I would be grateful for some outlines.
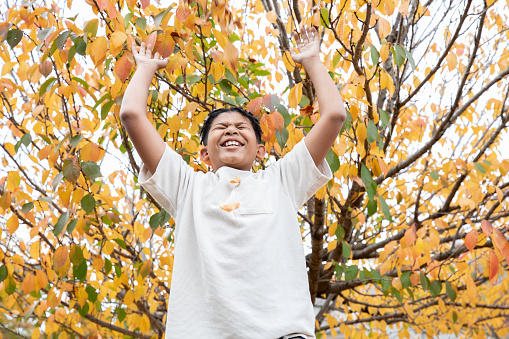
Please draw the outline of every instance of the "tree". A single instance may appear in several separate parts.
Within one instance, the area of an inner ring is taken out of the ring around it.
[[[327,159],[335,177],[303,207],[300,214],[312,301],[323,299],[317,318],[317,335],[324,338],[326,330],[343,332],[347,337],[384,337],[389,326],[399,329],[400,337],[408,337],[408,327],[431,338],[440,332],[479,338],[508,335],[509,244],[506,235],[508,230],[509,162],[507,150],[509,113],[507,4],[503,2],[388,0],[294,1],[256,0],[239,3],[220,0],[181,1],[166,8],[148,0],[86,0],[78,4],[93,10],[93,18],[83,18],[48,2],[26,1],[2,4],[0,31],[2,70],[0,81],[2,139],[0,265],[0,319],[35,325],[32,336],[57,334],[63,337],[89,336],[150,338],[163,336],[173,257],[173,220],[136,182],[140,163],[117,117],[123,92],[135,66],[130,43],[155,42],[155,50],[171,59],[165,71],[158,74],[148,100],[150,117],[161,136],[197,171],[209,170],[200,161],[198,131],[207,113],[216,106],[243,105],[259,117],[270,156],[256,166],[262,167],[289,152],[320,117],[313,88],[304,71],[290,60],[291,33],[303,24],[319,27],[323,41],[324,60],[347,105],[349,118]]]

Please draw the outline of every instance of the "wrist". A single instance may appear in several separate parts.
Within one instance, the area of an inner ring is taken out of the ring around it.
[[[312,57],[305,58],[307,59],[302,60],[302,64],[306,69],[309,68],[313,67],[317,65],[323,65],[321,61],[319,55]]]
[[[150,73],[152,76],[156,73],[157,69],[157,67],[151,64],[145,63],[139,63],[137,66],[136,72]]]

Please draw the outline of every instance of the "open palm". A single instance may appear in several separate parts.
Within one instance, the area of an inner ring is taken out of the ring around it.
[[[152,50],[153,46],[149,45],[147,47],[143,41],[138,52],[137,48],[134,42],[132,46],[133,55],[138,67],[142,66],[151,68],[155,71],[159,69],[163,68],[167,65],[169,60],[167,58],[163,59],[160,59],[160,55],[156,52],[152,57]]]
[[[320,39],[318,33],[315,28],[307,27],[302,27],[300,33],[300,37],[298,33],[294,33],[294,37],[297,43],[299,54],[295,49],[291,49],[290,52],[292,59],[296,62],[302,64],[308,59],[319,58],[320,43]]]

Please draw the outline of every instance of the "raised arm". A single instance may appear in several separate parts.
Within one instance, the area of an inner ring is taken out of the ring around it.
[[[328,73],[319,56],[320,46],[320,39],[318,33],[315,28],[306,28],[302,27],[300,37],[296,32],[294,35],[299,50],[298,54],[295,50],[289,50],[294,61],[303,65],[311,80],[314,86],[318,100],[320,115],[320,119],[314,126],[307,135],[305,139],[305,143],[316,165],[321,163],[334,143],[346,118],[346,111],[340,94],[335,84]]]
[[[169,63],[167,59],[161,60],[157,52],[152,58],[152,46],[145,47],[144,43],[141,44],[140,51],[138,52],[133,42],[133,52],[137,65],[137,69],[124,94],[120,111],[120,118],[131,140],[143,162],[150,172],[154,173],[165,149],[165,143],[147,117],[147,99],[151,82],[157,70],[165,67]]]

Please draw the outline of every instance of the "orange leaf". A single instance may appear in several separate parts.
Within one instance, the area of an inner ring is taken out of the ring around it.
[[[266,17],[269,22],[273,24],[275,24],[276,23],[277,15],[275,11],[274,10],[270,10],[272,11],[267,12]]]
[[[233,210],[238,209],[240,205],[240,203],[230,203],[232,204],[228,204],[220,206],[221,209],[225,211],[230,212]]]
[[[478,237],[477,230],[471,230],[465,237],[465,245],[469,251],[472,251],[475,247],[477,243],[478,239]]]
[[[495,283],[497,279],[496,279],[499,267],[499,262],[497,257],[494,251],[490,249],[489,254],[489,278],[492,283]]]
[[[89,143],[82,147],[80,154],[82,159],[82,161],[91,161],[96,162],[100,159],[101,152],[98,145],[92,142],[89,142]]]
[[[157,36],[157,31],[153,31],[152,33],[147,36],[145,40],[145,44],[146,46],[150,46],[154,47],[154,46],[156,42]]]
[[[268,142],[272,139],[272,137],[275,133],[275,126],[274,121],[271,115],[269,114],[263,114],[260,120],[260,125],[263,133],[262,135],[262,139]]]
[[[361,178],[357,176],[353,176],[355,177],[351,177],[352,181],[356,182],[360,187],[365,187],[364,183],[363,183]]]
[[[246,105],[246,110],[256,116],[259,116],[260,114],[260,110],[262,102],[262,97],[257,97],[253,99]]]
[[[98,6],[100,11],[103,11],[108,5],[108,0],[96,0]]]
[[[416,238],[416,227],[414,222],[405,232],[404,236],[405,242],[407,246],[411,246],[414,242]]]
[[[35,277],[34,275],[29,273],[23,280],[21,287],[24,293],[27,294],[28,294],[35,289],[35,281],[36,283]]]
[[[289,93],[289,106],[293,108],[297,108],[297,107],[300,102],[302,98],[302,91],[303,83],[301,82],[296,85],[297,86],[292,87]]]
[[[157,38],[155,44],[155,51],[159,53],[163,58],[170,56],[173,51],[175,47],[175,43],[173,39],[173,38],[169,32],[165,32],[167,33],[160,34]]]
[[[224,60],[227,67],[234,73],[236,73],[238,66],[239,53],[237,49],[233,44],[231,41],[228,41],[225,48],[224,55]]]
[[[177,10],[176,13],[176,17],[179,21],[184,22],[185,22],[188,16],[192,14],[189,8],[179,5]]]
[[[279,106],[280,102],[280,100],[278,96],[274,94],[268,94],[263,97],[263,103],[266,108],[268,108],[269,111],[273,111]]]
[[[143,10],[150,5],[150,0],[140,0],[142,7]]]
[[[69,256],[69,252],[67,246],[62,246],[58,248],[57,248],[54,254],[53,260],[54,266],[55,271],[58,271],[65,266],[68,262]]]
[[[236,185],[234,186],[238,186],[239,185],[241,181],[239,177],[235,177],[234,179],[229,182]]]
[[[309,105],[306,105],[306,106],[300,109],[300,114],[304,116],[309,116],[313,114],[313,106]]]
[[[121,81],[124,82],[128,77],[132,69],[132,65],[130,60],[126,52],[116,63],[114,71]]]
[[[481,223],[481,228],[485,234],[486,236],[490,236],[493,231],[493,228],[491,224],[492,223],[487,220],[482,220]]]
[[[52,70],[53,68],[51,61],[47,60],[44,61],[44,62],[40,64],[39,68],[39,72],[44,76],[48,76]]]
[[[502,252],[502,251],[505,247],[509,247],[509,244],[503,233],[498,229],[497,228],[493,228],[493,232],[491,237],[495,246],[498,250]]]
[[[271,118],[272,116],[275,126],[275,128],[281,132],[284,127],[284,119],[282,115],[277,111],[275,111],[271,113]]]

